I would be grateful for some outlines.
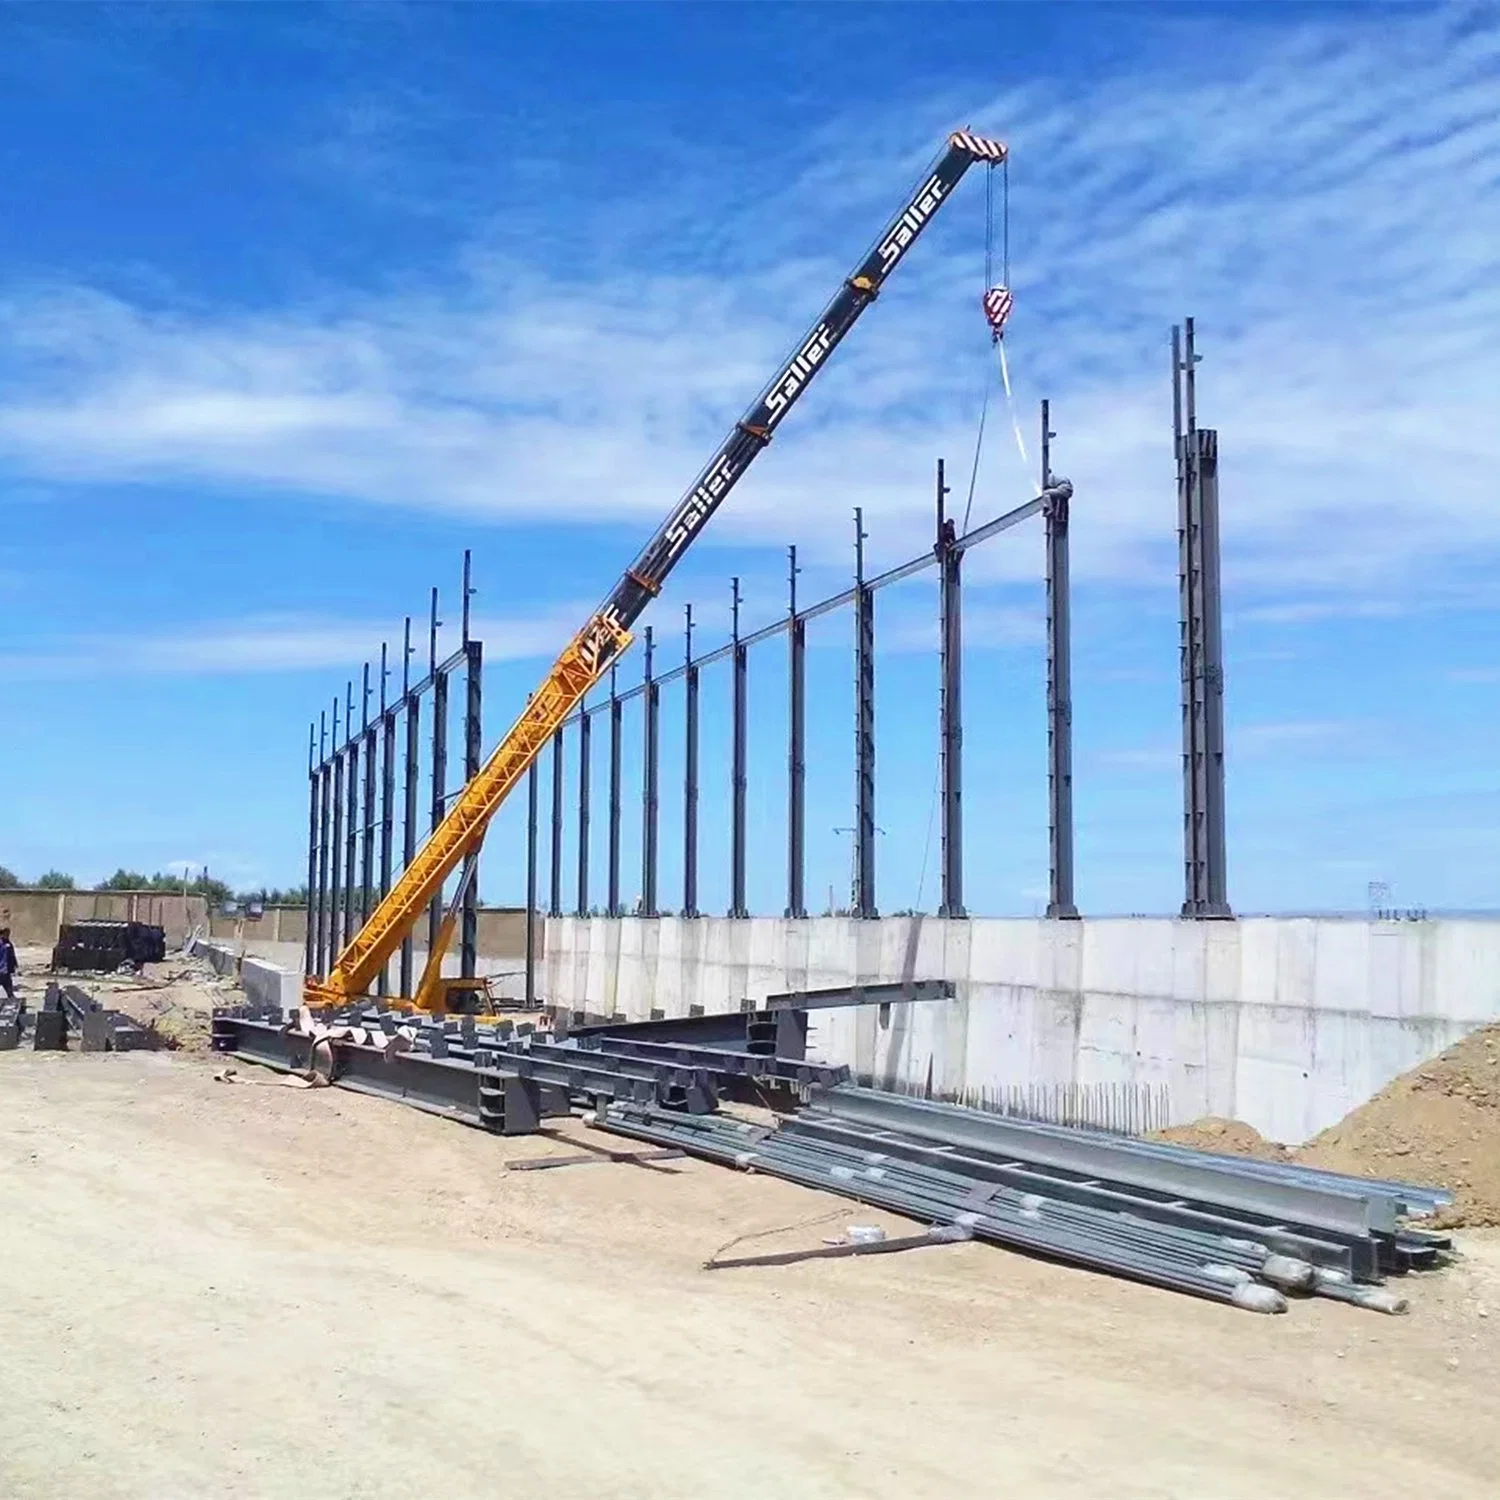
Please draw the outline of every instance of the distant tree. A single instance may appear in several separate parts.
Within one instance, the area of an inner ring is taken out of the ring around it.
[[[245,902],[257,900],[268,906],[304,906],[308,902],[308,888],[304,885],[286,889],[277,888],[253,890],[239,893],[238,900]]]
[[[123,891],[138,891],[150,888],[150,878],[140,872],[127,870],[121,867],[97,887],[102,890]]]
[[[42,875],[35,883],[35,889],[48,890],[71,891],[76,889],[76,882],[72,876],[58,870],[50,870]]]
[[[0,888],[19,888],[22,884],[20,879],[12,870],[0,864]]]

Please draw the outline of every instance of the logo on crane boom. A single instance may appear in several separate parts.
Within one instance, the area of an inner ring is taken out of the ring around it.
[[[774,383],[765,399],[767,413],[766,426],[774,427],[790,407],[792,401],[832,347],[832,335],[826,323],[820,322],[792,359],[784,372]]]
[[[674,556],[686,543],[698,526],[731,485],[735,476],[729,452],[723,449],[666,527],[667,557]]]
[[[913,241],[945,197],[948,187],[935,172],[922,186],[890,232],[878,245],[877,252],[881,258],[883,273],[888,273]]]

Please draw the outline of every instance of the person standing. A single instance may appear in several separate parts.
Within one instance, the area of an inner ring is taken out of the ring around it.
[[[15,1001],[14,976],[19,970],[19,966],[16,951],[11,941],[9,927],[0,927],[0,985],[8,999]]]

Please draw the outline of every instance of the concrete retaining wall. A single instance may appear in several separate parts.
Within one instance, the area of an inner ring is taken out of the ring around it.
[[[160,892],[80,891],[63,892],[48,890],[4,889],[0,891],[0,924],[12,927],[12,940],[19,946],[54,946],[62,923],[94,918],[139,921],[164,927],[169,948],[179,947],[193,928],[206,922],[206,903],[203,897]]]
[[[777,991],[912,977],[953,979],[959,990],[954,1002],[819,1012],[814,1017],[817,1054],[891,1086],[931,1090],[941,1097],[974,1097],[1025,1084],[1148,1084],[1167,1088],[1171,1118],[1184,1122],[1210,1113],[1242,1118],[1270,1137],[1299,1143],[1338,1120],[1394,1078],[1487,1022],[1500,1019],[1500,920],[1396,922],[1338,918],[1264,918],[1198,923],[1167,919],[947,920],[919,918],[853,919],[551,919],[546,930],[544,998],[567,1007],[645,1020],[653,1009],[684,1016],[690,1003],[720,1012]]]

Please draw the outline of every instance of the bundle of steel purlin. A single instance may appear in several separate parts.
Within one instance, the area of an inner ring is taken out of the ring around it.
[[[834,1085],[848,1078],[847,1069],[764,1055],[602,1038],[589,1047],[548,1042],[523,1024],[477,1022],[473,1017],[450,1019],[364,1007],[286,1017],[275,1007],[243,1006],[216,1010],[211,1033],[214,1049],[283,1070],[304,1073],[355,1091],[376,1094],[509,1135],[534,1130],[542,1117],[567,1113],[570,1104],[595,1105],[620,1098],[693,1113],[714,1110],[722,1094],[737,1092],[742,1084],[766,1098]]]
[[[1013,1149],[942,1141],[929,1120],[925,1139],[837,1115],[841,1105],[868,1095],[879,1110],[911,1103],[873,1091],[837,1089],[776,1131],[724,1117],[684,1119],[621,1101],[605,1111],[606,1129],[834,1192],[930,1223],[956,1225],[980,1239],[1262,1312],[1284,1311],[1287,1291],[1328,1296],[1387,1313],[1404,1310],[1404,1300],[1376,1284],[1382,1276],[1378,1236],[1273,1222],[1270,1216],[1131,1184],[1126,1163],[1112,1179],[1023,1160]],[[1436,1236],[1411,1236],[1411,1263],[1420,1264],[1447,1243]],[[979,1127],[1015,1124],[979,1116]],[[1291,1192],[1265,1195],[1274,1202],[1296,1198]],[[1346,1203],[1321,1216],[1337,1218]],[[977,1113],[956,1109],[955,1119]]]

